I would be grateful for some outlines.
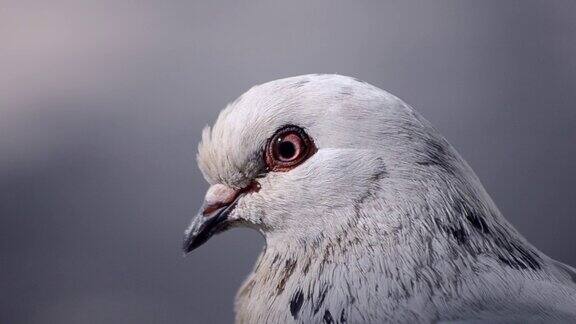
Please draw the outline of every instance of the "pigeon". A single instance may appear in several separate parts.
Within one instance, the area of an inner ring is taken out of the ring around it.
[[[199,168],[210,185],[199,213],[185,232],[184,251],[188,253],[202,245],[213,235],[235,227],[252,227],[264,236],[266,243],[253,269],[237,293],[235,304],[236,323],[553,323],[576,322],[576,270],[550,258],[530,244],[502,215],[469,165],[433,126],[402,100],[368,83],[346,76],[327,74],[312,74],[281,79],[253,87],[222,110],[213,127],[204,128],[197,156]]]

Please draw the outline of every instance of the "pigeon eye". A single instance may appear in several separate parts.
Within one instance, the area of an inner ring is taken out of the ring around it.
[[[265,158],[268,169],[272,171],[287,171],[295,167],[303,162],[313,154],[315,153],[316,149],[313,142],[310,138],[301,128],[294,126],[287,126],[276,132],[276,133],[268,142],[265,154]]]

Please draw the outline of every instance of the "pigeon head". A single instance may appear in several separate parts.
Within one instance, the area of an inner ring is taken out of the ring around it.
[[[429,221],[434,216],[425,216],[415,210],[458,208],[457,196],[476,197],[484,193],[472,171],[451,147],[424,119],[398,98],[376,87],[353,78],[336,75],[306,75],[269,82],[252,88],[224,109],[213,126],[204,128],[198,154],[198,164],[210,186],[202,208],[186,232],[184,248],[187,253],[202,244],[213,235],[234,226],[246,226],[257,229],[269,240],[287,240],[304,244],[316,241],[323,237],[338,236],[349,227],[363,227],[368,234],[373,230],[392,232],[406,225]]]
[[[210,185],[199,213],[186,232],[184,250],[189,253],[215,234],[236,226],[253,227],[266,237],[266,247],[236,297],[237,322],[278,322],[438,322],[472,318],[489,322],[502,322],[506,301],[518,298],[518,305],[508,309],[529,314],[541,301],[525,303],[533,295],[540,296],[541,291],[558,291],[561,299],[567,298],[566,291],[551,284],[562,280],[572,285],[571,268],[547,265],[549,259],[528,243],[503,217],[472,170],[451,145],[420,115],[398,98],[370,84],[340,75],[306,75],[269,82],[252,88],[222,111],[213,127],[204,130],[198,153],[198,165]],[[550,279],[536,294],[525,287]],[[497,321],[485,316],[492,302],[498,313]],[[568,302],[566,308],[572,309],[573,302]]]

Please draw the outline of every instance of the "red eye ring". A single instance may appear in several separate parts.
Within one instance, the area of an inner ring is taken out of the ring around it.
[[[270,171],[284,172],[293,169],[314,154],[317,150],[311,138],[300,127],[294,126],[285,126],[276,132],[268,141],[265,153],[265,159],[267,167]]]

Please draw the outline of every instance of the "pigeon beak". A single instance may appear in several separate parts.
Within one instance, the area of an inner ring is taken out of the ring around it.
[[[243,192],[242,190],[235,190],[222,184],[217,184],[210,187],[206,195],[205,200],[199,212],[193,219],[191,224],[185,233],[183,248],[185,254],[189,253],[206,242],[212,236],[226,229],[229,225],[228,218],[229,214],[233,211],[237,203]]]

